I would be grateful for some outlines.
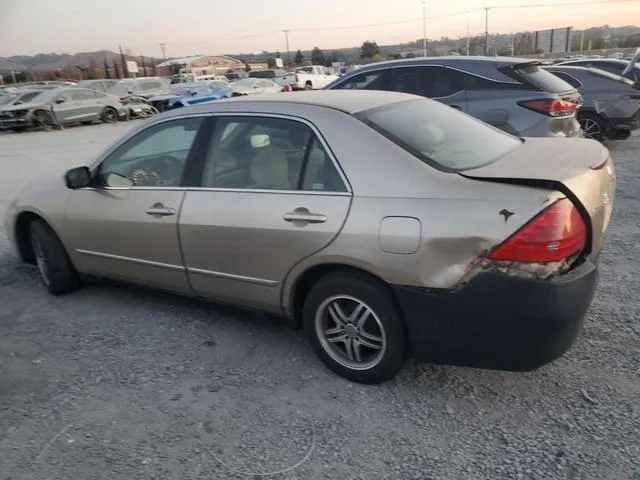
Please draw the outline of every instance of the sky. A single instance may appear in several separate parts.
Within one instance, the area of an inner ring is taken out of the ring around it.
[[[287,51],[283,29],[289,29],[289,50],[320,48],[324,50],[361,45],[364,40],[376,41],[380,45],[400,43],[423,38],[423,2],[419,0],[100,0],[0,0],[0,56],[31,55],[42,52],[71,53],[106,49],[115,50],[121,45],[133,54],[162,57],[161,43],[166,44],[166,54],[171,57],[197,54],[245,53],[267,51]],[[576,28],[605,25],[618,26],[640,23],[640,0],[608,0],[603,3],[585,5],[586,0],[425,0],[426,37],[438,39],[442,36],[459,37],[467,34],[467,18],[464,11],[473,10],[468,16],[469,32],[473,35],[483,33],[485,16],[483,7],[491,7],[489,18],[489,32],[502,33],[572,26]],[[508,5],[578,3],[564,6],[540,6],[533,8],[503,8]]]

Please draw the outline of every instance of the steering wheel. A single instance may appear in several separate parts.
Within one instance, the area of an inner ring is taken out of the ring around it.
[[[175,185],[179,181],[184,165],[178,158],[165,154],[154,158],[150,163],[150,169],[156,173],[160,180],[168,181],[173,180]]]

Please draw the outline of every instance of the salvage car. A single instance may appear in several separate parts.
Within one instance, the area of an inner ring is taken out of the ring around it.
[[[230,98],[233,94],[228,82],[214,81],[208,81],[204,82],[186,83],[172,85],[173,94],[159,95],[150,98],[148,102],[160,112],[175,108],[179,108],[217,100],[224,98]]]
[[[93,90],[72,87],[46,90],[42,91],[27,102],[3,108],[0,112],[0,125],[4,128],[19,131],[32,127],[44,130],[49,130],[55,126],[79,123],[91,123],[95,121],[102,121],[106,123],[112,123],[127,116],[127,110],[121,103],[117,97]]]
[[[620,140],[628,138],[633,130],[640,128],[640,89],[634,87],[634,82],[627,78],[594,68],[556,65],[545,69],[567,82],[579,90],[583,99],[583,104],[578,112],[577,117],[586,137],[599,141],[607,139]]]
[[[271,93],[275,93],[284,91],[284,87],[268,79],[252,78],[245,78],[231,83],[228,88],[232,91],[232,96],[239,96]]]
[[[517,138],[437,102],[400,92],[310,91],[221,101],[162,113],[119,139],[103,153],[86,164],[25,189],[8,206],[5,226],[20,260],[36,265],[45,288],[55,296],[75,291],[86,278],[109,277],[298,319],[318,356],[330,369],[355,382],[378,383],[394,377],[410,355],[420,361],[519,371],[535,369],[561,356],[575,341],[593,297],[597,278],[597,259],[603,247],[614,201],[615,171],[608,149],[590,139]]]

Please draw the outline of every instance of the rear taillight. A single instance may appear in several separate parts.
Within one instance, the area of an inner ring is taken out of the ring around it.
[[[532,263],[547,263],[561,261],[582,251],[585,247],[587,235],[587,228],[582,216],[570,200],[565,198],[556,202],[545,209],[502,243],[493,249],[489,255],[489,259],[493,260]]]
[[[531,100],[521,101],[517,103],[521,106],[540,113],[555,117],[561,117],[573,115],[579,106],[579,104],[574,102],[564,100],[552,99],[535,99]]]

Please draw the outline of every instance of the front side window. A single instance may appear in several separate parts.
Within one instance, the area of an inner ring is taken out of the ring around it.
[[[160,187],[165,186],[178,186],[189,154],[202,121],[202,117],[172,120],[151,126],[132,137],[120,146],[103,161],[98,170],[98,180],[100,185],[110,187],[133,186]]]
[[[489,126],[478,120],[443,104],[425,99],[419,99],[401,102],[359,113],[356,117],[421,160],[439,169],[447,171],[459,171],[479,167],[491,163],[507,152],[521,144],[518,138]]]
[[[344,81],[333,87],[333,89],[345,89],[368,90],[388,90],[388,86],[389,70],[377,70],[379,71],[365,72],[358,74]]]
[[[295,120],[267,117],[222,117],[218,120],[207,152],[202,180],[202,187],[259,190],[308,190],[344,192],[346,189],[331,159],[311,128],[307,125]]]

